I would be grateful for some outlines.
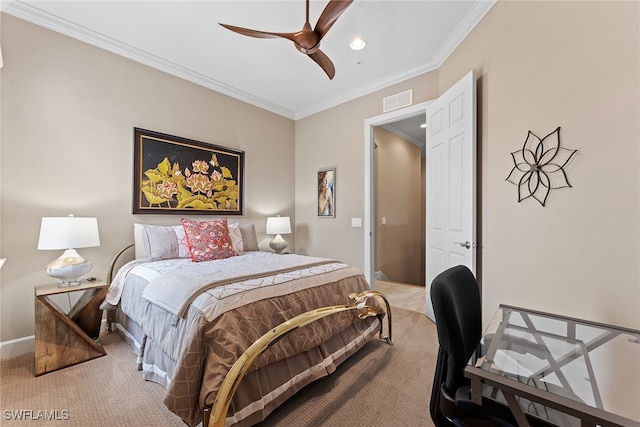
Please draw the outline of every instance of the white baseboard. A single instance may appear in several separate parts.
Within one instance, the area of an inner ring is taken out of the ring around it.
[[[3,342],[0,342],[0,359],[5,359],[17,356],[26,353],[34,351],[35,345],[35,335],[28,336]],[[105,331],[106,319],[102,319],[101,331]]]
[[[26,353],[34,351],[34,347],[35,335],[25,337],[16,339],[3,342],[0,342],[0,359],[5,359],[17,356]]]
[[[389,278],[381,271],[375,271],[374,274],[375,279],[378,280],[389,281]]]

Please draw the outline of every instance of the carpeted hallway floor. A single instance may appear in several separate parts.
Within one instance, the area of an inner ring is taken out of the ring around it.
[[[391,306],[402,308],[422,313],[426,313],[426,287],[424,286],[387,281],[379,280],[375,280],[375,290],[376,290],[384,294],[389,301]]]
[[[372,425],[395,426],[432,426],[428,409],[428,403],[437,349],[436,326],[421,313],[394,307],[392,311],[394,347],[376,339],[347,361],[332,375],[317,381],[304,389],[278,409],[259,426],[282,426],[291,427]],[[78,427],[95,426],[169,427],[186,425],[162,405],[163,388],[157,384],[144,381],[135,367],[135,357],[126,343],[116,334],[105,334],[100,338],[107,351],[107,356],[38,377],[33,376],[33,352],[2,361],[0,367],[0,426],[22,426],[26,425]]]

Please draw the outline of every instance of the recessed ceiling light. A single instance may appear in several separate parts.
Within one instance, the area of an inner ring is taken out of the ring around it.
[[[426,128],[427,127],[426,123],[422,123],[420,126],[420,128]]]
[[[366,45],[366,41],[358,37],[356,37],[350,44],[351,49],[355,50],[359,50],[363,49]]]

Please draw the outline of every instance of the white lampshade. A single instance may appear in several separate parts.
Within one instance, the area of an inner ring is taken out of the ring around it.
[[[45,270],[47,274],[62,281],[60,286],[79,284],[78,278],[92,270],[92,263],[78,254],[75,248],[94,247],[100,245],[98,226],[96,218],[78,217],[71,215],[67,217],[46,217],[42,218],[38,247],[39,250],[65,250],[61,256],[47,265]]]
[[[290,234],[291,232],[290,218],[288,216],[284,217],[277,216],[279,217],[268,217],[266,225],[266,234],[275,234],[273,235],[282,234]]]
[[[275,234],[276,236],[268,245],[277,253],[281,253],[289,244],[282,238],[281,234],[290,234],[291,232],[290,218],[277,216],[277,217],[267,217],[266,232],[268,234]]]
[[[46,217],[42,218],[38,247],[39,250],[52,250],[91,247],[100,246],[97,218],[67,216],[69,217]]]

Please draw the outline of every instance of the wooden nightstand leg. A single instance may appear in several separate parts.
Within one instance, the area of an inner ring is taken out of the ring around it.
[[[68,317],[82,329],[89,337],[97,339],[99,336],[103,312],[98,308],[106,296],[107,290],[106,288],[86,290],[68,314]]]
[[[45,296],[35,298],[35,315],[36,319],[35,326],[35,372],[36,376],[105,355],[106,351],[89,336],[75,323],[54,303]]]
[[[35,302],[35,375],[37,376],[57,368],[58,364],[58,352],[56,349],[56,322],[52,312],[36,297]]]

